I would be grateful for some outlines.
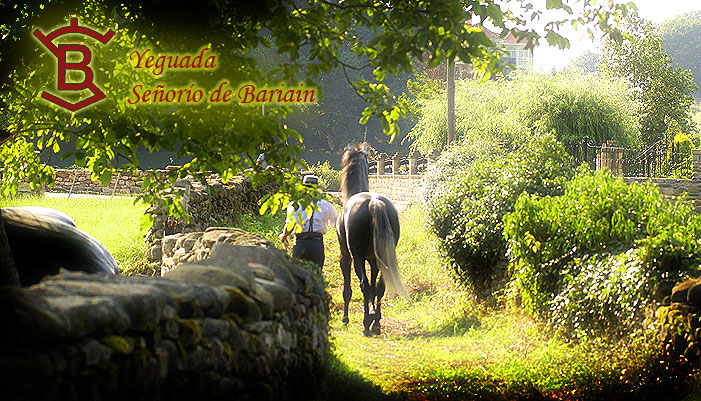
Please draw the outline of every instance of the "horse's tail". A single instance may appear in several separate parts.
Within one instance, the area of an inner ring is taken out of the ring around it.
[[[373,219],[374,235],[374,248],[376,259],[380,267],[383,279],[389,289],[406,299],[409,300],[408,292],[403,284],[399,273],[395,247],[397,241],[388,217],[385,203],[377,199],[372,199],[369,203],[369,211]]]

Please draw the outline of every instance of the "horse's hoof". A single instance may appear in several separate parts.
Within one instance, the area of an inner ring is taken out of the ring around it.
[[[368,329],[364,329],[363,331],[363,335],[366,337],[371,337],[372,335],[371,331]]]
[[[342,322],[345,326],[346,325],[349,323],[349,318],[347,317],[343,317]]]
[[[381,333],[381,328],[379,323],[375,322],[371,327],[371,331],[373,335],[380,335]]]

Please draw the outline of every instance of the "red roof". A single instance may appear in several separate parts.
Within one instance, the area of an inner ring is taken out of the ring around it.
[[[525,41],[519,41],[510,31],[503,37],[499,34],[493,32],[483,26],[480,27],[490,40],[491,40],[495,43],[499,41],[505,42],[509,44],[519,44],[519,42],[523,42],[521,43],[525,45]]]

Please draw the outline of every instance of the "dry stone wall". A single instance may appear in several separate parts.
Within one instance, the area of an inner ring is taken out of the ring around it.
[[[324,370],[328,347],[328,300],[320,275],[295,264],[281,251],[259,247],[215,243],[207,259],[192,263],[184,263],[161,278],[114,276],[64,272],[29,288],[0,290],[0,317],[4,323],[0,338],[0,389],[3,400],[186,400],[203,399],[274,400],[309,398]]]
[[[218,176],[212,176],[208,181],[208,188],[198,182],[187,179],[178,180],[175,185],[175,189],[184,191],[183,204],[189,215],[189,221],[175,219],[167,214],[165,209],[152,205],[147,211],[153,218],[153,224],[146,234],[146,241],[148,245],[147,258],[150,262],[161,262],[163,257],[162,244],[164,237],[176,234],[199,232],[211,227],[235,221],[245,212],[257,213],[259,209],[259,201],[265,194],[277,192],[277,184],[271,184],[261,185],[254,188],[248,179],[241,177],[236,177],[225,184],[221,182]]]
[[[201,261],[209,257],[215,244],[220,243],[261,247],[267,249],[275,249],[274,245],[270,242],[255,234],[249,233],[240,229],[223,227],[211,227],[202,232],[180,233],[164,237],[162,244],[162,253],[161,276],[175,269],[175,267],[184,262],[194,262]]]
[[[658,186],[661,192],[665,195],[671,197],[677,197],[684,196],[688,199],[693,202],[697,210],[701,210],[701,179],[685,179],[663,178],[641,178],[625,177],[624,179],[627,183],[638,182],[650,182]]]
[[[664,346],[664,354],[669,360],[695,363],[699,361],[701,354],[701,279],[690,279],[674,285],[670,284],[657,291],[656,297],[661,301],[661,305],[657,310],[656,314],[658,319],[659,333],[659,338]]]
[[[421,175],[369,175],[369,186],[370,192],[381,194],[387,197],[394,202],[404,202],[413,203],[420,200],[420,187]]]
[[[90,171],[83,169],[55,169],[55,180],[53,186],[49,188],[52,192],[71,193],[96,194],[110,195],[115,194],[136,194],[140,192],[144,177],[148,174],[144,171],[140,171],[135,173],[121,173],[113,175],[110,184],[104,188],[99,181],[92,181]]]

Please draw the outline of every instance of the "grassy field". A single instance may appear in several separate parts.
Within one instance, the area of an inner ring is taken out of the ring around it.
[[[341,324],[343,304],[338,244],[333,231],[325,236],[327,258],[323,271],[331,298],[330,332],[332,349],[326,387],[319,400],[389,400],[398,399],[421,400],[457,399],[502,400],[588,400],[699,399],[697,393],[678,387],[690,373],[686,371],[675,371],[653,359],[641,341],[612,344],[604,341],[576,344],[567,342],[515,306],[487,307],[476,302],[470,292],[454,284],[437,249],[437,241],[424,226],[425,219],[421,207],[412,207],[402,213],[402,234],[397,251],[402,275],[412,298],[411,303],[389,294],[384,301],[383,334],[369,339],[362,335],[362,297],[357,279],[352,280],[353,296],[350,307],[350,325]],[[0,202],[1,206],[33,204],[62,210],[74,218],[78,226],[105,244],[128,274],[137,272],[144,263],[143,231],[139,227],[139,219],[145,208],[128,198],[98,199],[57,199],[21,198]],[[282,248],[277,238],[285,217],[280,214],[274,216],[244,216],[237,224],[240,228],[260,233]]]
[[[146,231],[140,227],[140,219],[146,209],[146,204],[134,204],[134,198],[128,197],[120,197],[104,198],[92,197],[88,198],[74,197],[69,199],[52,197],[34,197],[19,197],[8,199],[0,199],[0,207],[13,206],[41,206],[59,210],[71,216],[76,222],[76,226],[101,242],[117,260],[119,268],[124,274],[132,274],[146,271],[145,246],[143,239]]]

